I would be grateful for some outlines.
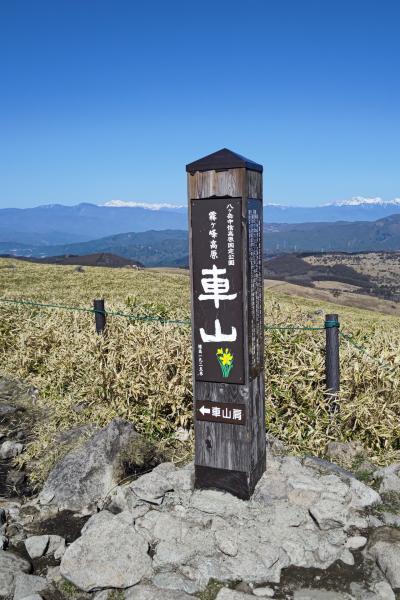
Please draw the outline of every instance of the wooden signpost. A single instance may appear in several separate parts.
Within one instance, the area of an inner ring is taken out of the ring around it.
[[[200,488],[215,488],[227,491],[243,499],[248,499],[265,468],[264,357],[262,236],[263,232],[262,183],[262,166],[226,149],[223,149],[187,165],[188,183],[192,309],[193,374],[195,431],[195,487]]]

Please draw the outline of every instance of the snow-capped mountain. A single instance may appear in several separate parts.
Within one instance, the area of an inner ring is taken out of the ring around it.
[[[267,204],[264,208],[264,221],[268,223],[289,223],[320,222],[349,221],[349,222],[362,221],[374,221],[400,212],[400,199],[383,200],[382,198],[367,198],[359,196],[350,199],[333,202],[312,207],[302,207],[273,205]]]
[[[178,205],[167,203],[145,203],[132,201],[114,200],[110,200],[99,206],[112,207],[114,208],[119,207],[141,208],[154,211],[161,211],[165,210],[170,211],[179,211],[186,210],[186,205]]]
[[[185,204],[160,203],[152,204],[130,201],[112,200],[102,205],[83,203],[73,206],[54,204],[24,209],[0,209],[0,242],[48,245],[83,242],[116,234],[166,230],[187,230],[187,208]],[[400,199],[385,201],[379,198],[358,198],[315,207],[302,207],[268,204],[264,205],[264,221],[268,224],[282,223],[287,224],[346,221],[350,222],[378,220],[400,212]]]
[[[372,198],[368,198],[361,196],[357,196],[350,199],[335,202],[322,205],[323,206],[361,206],[365,205],[372,206],[400,206],[400,198],[396,198],[391,200],[385,200],[379,197]]]

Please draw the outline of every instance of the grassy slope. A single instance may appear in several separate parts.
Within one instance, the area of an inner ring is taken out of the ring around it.
[[[0,303],[0,363],[3,374],[25,378],[40,388],[43,404],[53,408],[46,421],[38,425],[35,440],[29,448],[29,456],[37,458],[36,475],[39,479],[45,475],[57,452],[53,442],[55,432],[85,422],[105,423],[116,414],[134,421],[138,430],[175,448],[174,432],[177,426],[190,428],[192,423],[191,366],[190,332],[188,327],[155,323],[131,322],[119,317],[109,318],[107,337],[102,338],[94,334],[93,314],[19,307]],[[339,312],[344,330],[353,334],[376,360],[371,360],[343,341],[341,349],[342,386],[340,415],[334,418],[330,417],[324,394],[324,331],[268,331],[266,337],[266,400],[268,429],[286,441],[293,451],[322,454],[329,439],[360,439],[369,449],[374,460],[383,462],[399,458],[400,420],[400,353],[399,348],[400,320],[392,316],[293,296],[271,289],[266,292],[266,323],[277,324],[293,323],[322,326],[324,313]],[[172,271],[136,271],[129,269],[86,268],[84,273],[76,273],[73,267],[39,265],[1,259],[0,264],[0,297],[33,299],[38,301],[90,307],[93,297],[105,297],[108,309],[128,311],[133,315],[147,315],[176,318],[189,318],[189,281],[187,273]],[[396,369],[383,369],[376,363],[377,358],[396,365]]]
[[[387,300],[380,298],[354,292],[346,291],[347,284],[343,284],[339,282],[329,281],[314,282],[315,287],[308,287],[277,280],[267,279],[265,282],[267,290],[274,295],[279,294],[287,296],[293,296],[304,299],[309,298],[324,306],[331,304],[336,306],[336,312],[343,313],[343,307],[348,306],[354,313],[353,309],[366,309],[370,315],[371,311],[400,317],[400,303]],[[342,289],[338,297],[335,297],[336,291]]]

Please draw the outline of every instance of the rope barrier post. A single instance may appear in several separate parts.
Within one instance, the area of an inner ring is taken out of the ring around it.
[[[95,315],[95,319],[96,333],[99,334],[103,334],[106,326],[106,320],[105,303],[104,299],[93,299],[93,306]]]
[[[326,377],[326,384],[327,394],[331,412],[334,413],[339,409],[338,402],[340,387],[340,369],[339,346],[339,328],[340,326],[337,314],[328,314],[325,318],[326,342],[326,353],[325,357]]]

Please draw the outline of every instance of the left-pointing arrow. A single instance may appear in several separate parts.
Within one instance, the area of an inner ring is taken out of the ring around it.
[[[203,414],[209,414],[211,413],[211,409],[204,407],[204,405],[199,409],[203,416],[205,415]]]

